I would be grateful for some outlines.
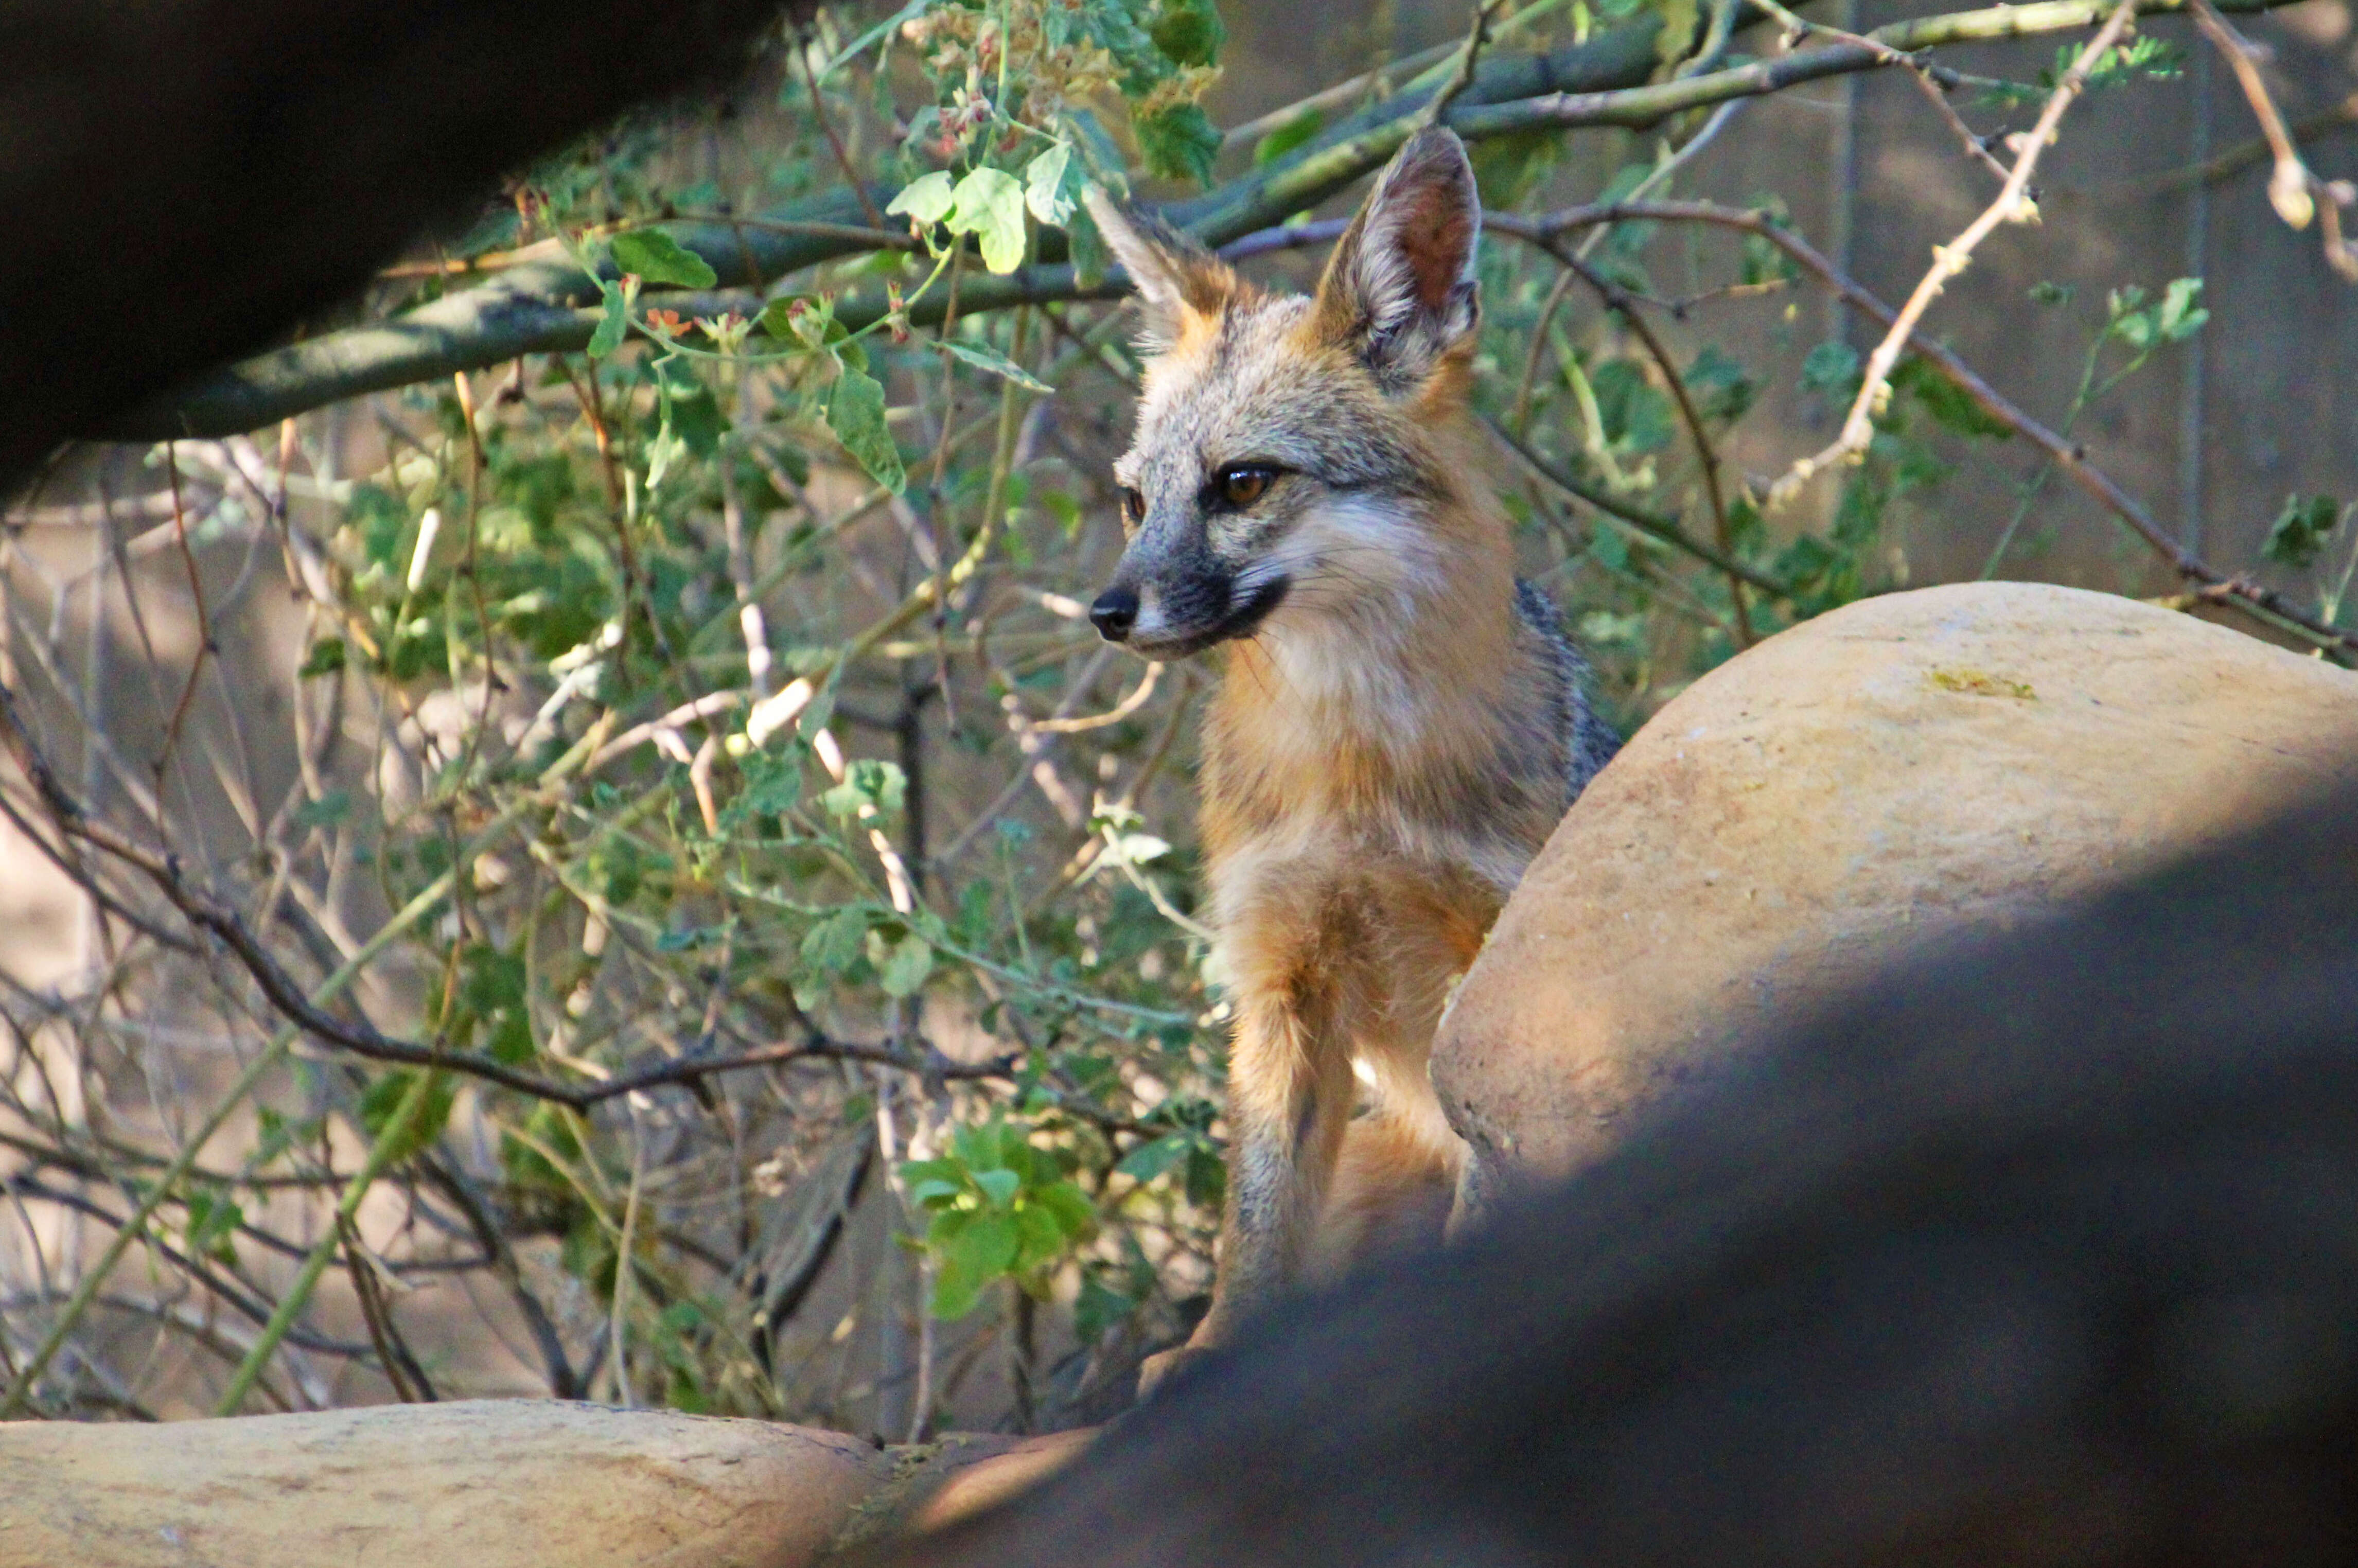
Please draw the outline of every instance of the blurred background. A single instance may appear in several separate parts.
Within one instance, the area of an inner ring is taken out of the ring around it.
[[[0,1371],[11,1408],[55,1417],[136,1419],[491,1394],[550,1395],[806,1421],[902,1440],[940,1429],[1056,1430],[1122,1409],[1141,1356],[1183,1336],[1204,1303],[1219,1197],[1224,1011],[1195,914],[1192,721],[1217,658],[1163,669],[1099,644],[1081,613],[1121,547],[1106,470],[1126,441],[1138,367],[1120,306],[1092,298],[1081,178],[1184,201],[1296,162],[1454,67],[1467,5],[1351,0],[1327,6],[918,2],[773,27],[730,92],[639,114],[483,193],[309,339],[499,287],[537,289],[607,326],[587,350],[527,348],[366,396],[317,395],[250,435],[69,447],[0,514],[0,674],[25,739],[0,761]],[[1923,361],[1905,361],[1869,455],[1769,508],[1772,481],[1835,436],[1879,330],[1758,234],[1699,222],[1630,222],[1569,233],[1601,287],[1495,232],[1485,243],[1480,406],[1522,444],[1495,464],[1530,573],[1556,598],[1624,731],[1748,640],[1866,593],[1995,575],[2158,597],[2302,648],[2321,641],[2198,599],[2163,557]],[[2181,546],[2334,628],[2353,564],[2358,406],[2334,382],[2358,353],[2358,289],[2269,203],[2271,159],[2244,86],[2185,16],[2158,16],[2105,62],[2038,172],[2038,222],[1999,227],[1925,327],[2026,414],[2077,443]],[[1537,214],[1632,192],[1766,213],[1894,305],[1999,185],[1904,67],[1823,80],[1632,128],[1523,131],[1476,144],[1486,203]],[[2234,21],[2318,178],[2358,176],[2358,38],[2349,0],[2307,0]],[[2085,38],[2086,28],[1942,49],[1950,104],[2002,164]],[[1482,59],[1598,49],[1623,28],[1695,33],[1695,7],[1509,2]],[[1076,261],[1082,282],[1024,305],[993,293],[1008,221],[1039,262]],[[1271,244],[1240,265],[1271,286],[1308,287],[1324,247]],[[934,169],[1005,173],[933,206],[892,194]],[[1859,31],[1936,12],[1850,0],[1811,19]],[[1775,23],[1738,30],[1736,55],[1776,54]],[[827,253],[783,274],[763,257],[801,243]],[[1364,180],[1321,198],[1310,217],[1347,214]],[[59,831],[65,816],[98,825],[124,853]],[[1656,76],[1725,68],[1665,50]]]

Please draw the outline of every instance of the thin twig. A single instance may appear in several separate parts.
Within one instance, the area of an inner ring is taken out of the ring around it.
[[[2028,194],[2030,181],[2065,113],[2085,88],[2091,70],[2125,34],[2135,17],[2138,0],[2119,0],[2102,27],[2082,49],[2052,93],[2033,129],[2021,138],[2017,160],[1999,195],[1955,240],[1934,249],[1934,260],[1867,361],[1862,384],[1836,440],[1821,452],[1801,460],[1770,488],[1768,504],[1773,509],[1790,502],[1817,473],[1836,463],[1860,460],[1875,434],[1873,421],[1888,396],[1888,378],[1920,319],[1949,281],[1964,271],[1980,243],[2002,223],[2027,221],[2037,216]]]
[[[1738,578],[1759,591],[1790,602],[1796,591],[1789,585],[1686,533],[1671,519],[1647,510],[1554,466],[1498,424],[1487,422],[1492,432],[1519,463],[1552,488],[1602,512],[1644,535],[1691,556],[1722,572]]]
[[[1117,723],[1135,713],[1151,697],[1165,666],[1162,662],[1150,662],[1137,687],[1111,709],[1097,715],[1076,718],[1054,718],[1032,722],[1031,730],[1041,733],[1065,734],[1087,731]]]
[[[2221,153],[2160,175],[2091,188],[2077,188],[2073,193],[2102,200],[2135,200],[2158,194],[2183,191],[2227,179],[2257,164],[2270,162],[2274,151],[2266,136],[2245,141]],[[2290,123],[2288,133],[2297,146],[2358,129],[2358,92],[2353,92],[2333,107]]]
[[[2200,29],[2229,62],[2262,130],[2274,161],[2268,189],[2269,200],[2282,222],[2296,231],[2305,229],[2313,219],[2320,219],[2326,261],[2343,278],[2358,283],[2358,249],[2343,240],[2339,210],[2358,199],[2349,181],[2328,183],[2318,178],[2301,158],[2294,138],[2266,85],[2253,46],[2227,24],[2209,0],[2187,0]]]
[[[1420,128],[1439,124],[1455,100],[1473,81],[1492,15],[1503,0],[1476,0],[1466,38],[1460,48],[1454,73],[1423,108],[1416,121]]]
[[[1775,0],[1752,0],[1782,24],[1781,47],[1789,51],[1796,39],[1812,35],[1870,49],[1887,64],[1902,67],[1957,137],[1966,156],[1991,171],[2003,182],[2008,176],[2008,168],[1991,153],[1985,138],[1975,134],[1955,111],[1931,62],[1920,55],[1902,52],[1875,38],[1800,16]]]
[[[1718,454],[1681,374],[1664,344],[1643,317],[1630,293],[1551,236],[1536,242],[1544,252],[1578,275],[1638,337],[1671,390],[1695,451],[1714,519],[1716,548],[1732,565],[1736,558],[1732,524],[1722,484]],[[1738,647],[1750,647],[1756,640],[1743,590],[1746,575],[1725,568],[1733,611],[1733,629]]]
[[[173,507],[174,536],[182,557],[196,613],[199,636],[189,672],[168,724],[165,741],[153,764],[158,800],[162,794],[164,772],[177,752],[179,736],[207,657],[216,652],[207,602],[189,537],[174,442],[165,443]],[[128,572],[124,574],[125,593],[131,592]]]
[[[887,231],[888,224],[856,169],[825,105],[818,80],[808,59],[806,36],[798,30],[794,52],[801,65],[815,116],[848,185],[854,192],[871,231]]]

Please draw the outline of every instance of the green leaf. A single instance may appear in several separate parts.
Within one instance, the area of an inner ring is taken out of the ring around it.
[[[1800,384],[1802,391],[1822,393],[1845,401],[1855,396],[1863,372],[1859,354],[1850,344],[1837,340],[1818,344],[1810,352],[1803,364]]]
[[[683,357],[669,357],[656,363],[655,372],[665,408],[664,424],[682,440],[687,451],[701,459],[709,459],[716,453],[728,423],[711,389],[698,377],[692,362]]]
[[[2043,280],[2033,285],[2028,295],[2034,302],[2044,306],[2054,307],[2069,304],[2076,295],[2076,286]]]
[[[1103,280],[1113,260],[1110,251],[1087,207],[1075,209],[1066,230],[1076,280],[1084,287],[1093,288]]]
[[[1011,1268],[1020,1278],[1055,1261],[1065,1250],[1065,1236],[1055,1215],[1041,1207],[1028,1205],[1014,1209],[1012,1216],[1018,1230],[1019,1249]]]
[[[824,971],[840,974],[859,957],[869,925],[865,913],[857,907],[839,909],[808,931],[800,946],[800,957],[805,964]]]
[[[674,466],[688,453],[686,443],[666,422],[646,447],[647,468],[647,484],[650,491],[660,489]]]
[[[764,308],[759,321],[765,334],[786,343],[798,343],[815,350],[832,350],[841,361],[863,371],[867,368],[864,352],[846,352],[853,348],[835,315],[831,297],[822,295],[797,295],[773,299]]]
[[[1741,247],[1739,281],[1747,286],[1794,282],[1800,277],[1800,265],[1782,248],[1762,234],[1753,233],[1746,235]]]
[[[1045,226],[1063,228],[1069,219],[1075,204],[1065,189],[1065,177],[1071,159],[1071,147],[1061,142],[1034,157],[1024,170],[1025,200],[1033,218]]]
[[[1034,393],[1050,394],[1053,388],[987,345],[950,337],[943,341],[943,346],[957,358],[977,368],[1007,380]]]
[[[1561,131],[1552,126],[1538,126],[1508,135],[1483,138],[1468,149],[1476,179],[1477,189],[1485,206],[1507,209],[1521,204],[1557,165],[1565,142]]]
[[[603,313],[586,351],[592,360],[607,357],[619,350],[627,336],[631,301],[634,289],[627,284],[600,280],[600,285],[603,299]]]
[[[1021,1175],[1012,1170],[999,1169],[976,1172],[973,1178],[994,1206],[1003,1209],[1009,1206],[1021,1190],[1022,1183]]]
[[[1225,1195],[1226,1167],[1217,1152],[1202,1144],[1193,1144],[1188,1151],[1185,1169],[1184,1190],[1188,1202],[1206,1207],[1214,1207],[1221,1203]]]
[[[2203,287],[2203,279],[2197,277],[2180,277],[2166,285],[2163,300],[2158,308],[2157,323],[2162,337],[2169,341],[2181,341],[2201,329],[2211,313],[2197,303]]]
[[[438,1140],[449,1118],[457,1085],[448,1075],[437,1074],[435,1082],[429,1086],[420,1105],[394,1145],[388,1159],[399,1161]],[[373,1141],[387,1136],[390,1121],[408,1092],[416,1074],[411,1069],[392,1071],[371,1084],[363,1093],[358,1108],[362,1127]]]
[[[1682,60],[1695,45],[1700,8],[1696,0],[1654,0],[1654,5],[1661,16],[1661,26],[1656,38],[1657,57],[1665,67]]]
[[[922,1207],[937,1207],[960,1196],[966,1191],[962,1182],[939,1178],[932,1178],[910,1184],[909,1201]]]
[[[873,378],[847,365],[840,370],[829,395],[826,416],[827,424],[848,452],[872,479],[896,495],[905,490],[906,470],[885,421],[885,395],[882,384]]]
[[[1184,67],[1208,67],[1214,65],[1228,35],[1213,0],[1165,0],[1148,32],[1157,49],[1174,64]]]
[[[242,1207],[225,1192],[200,1186],[188,1198],[184,1234],[189,1251],[234,1266],[237,1260],[233,1237],[244,1218]]]
[[[1734,423],[1750,408],[1757,388],[1742,364],[1715,346],[1706,344],[1685,373],[1683,381],[1701,417]]]
[[[289,814],[290,824],[299,829],[329,827],[341,821],[349,814],[352,798],[347,790],[336,789],[328,792],[315,800],[307,801]]]
[[[916,993],[923,986],[934,965],[933,948],[925,938],[914,933],[889,942],[882,932],[871,931],[867,937],[868,957],[878,971],[881,986],[888,996],[903,998]]]
[[[1093,1270],[1085,1275],[1074,1307],[1075,1331],[1082,1346],[1094,1346],[1106,1332],[1134,1315],[1143,1298],[1143,1289],[1137,1295],[1126,1294],[1107,1286],[1099,1277],[1100,1271]]]
[[[1174,1134],[1159,1138],[1133,1148],[1114,1165],[1115,1172],[1130,1176],[1141,1183],[1150,1182],[1163,1173],[1184,1157],[1189,1145],[1189,1140],[1183,1134]]]
[[[1022,186],[1007,172],[987,167],[975,168],[957,184],[953,205],[947,222],[952,232],[976,235],[986,267],[994,274],[1011,273],[1022,263],[1026,244],[1025,201]]]
[[[893,215],[906,215],[917,223],[930,225],[940,222],[949,213],[954,200],[951,177],[945,171],[936,171],[923,176],[905,186],[886,207],[886,213]]]
[[[704,259],[683,247],[668,234],[657,229],[641,229],[616,234],[611,244],[615,265],[623,272],[637,275],[646,282],[694,288],[709,288],[717,282],[717,273]]]
[[[1014,1261],[1021,1241],[1011,1216],[982,1214],[958,1229],[939,1250],[932,1309],[935,1316],[947,1321],[962,1317],[973,1309],[983,1287],[1004,1276]]]
[[[852,762],[842,783],[822,795],[821,802],[831,814],[840,817],[853,817],[865,806],[887,814],[896,813],[903,808],[907,786],[906,776],[896,763],[879,759],[861,758]]]
[[[347,650],[345,641],[339,637],[326,637],[313,644],[297,672],[297,677],[309,678],[340,672],[345,667]]]
[[[2262,546],[2262,555],[2270,560],[2302,568],[2311,564],[2335,530],[2340,520],[2341,505],[2333,497],[2323,495],[2303,496],[2296,493],[2288,496]]]
[[[525,1000],[526,967],[522,956],[505,953],[490,943],[471,943],[462,951],[460,998],[465,1006],[480,1016],[488,1016],[503,1010],[521,1007]]]
[[[1134,120],[1133,124],[1141,156],[1149,172],[1160,177],[1208,184],[1222,136],[1199,104],[1182,103]]]
[[[1002,1274],[1012,1265],[1019,1243],[1012,1217],[985,1214],[978,1216],[958,1238],[956,1249],[964,1252],[975,1272],[987,1280]]]
[[[1889,381],[1895,389],[1907,393],[1942,427],[1962,436],[2007,439],[2014,434],[2011,427],[1988,412],[1963,389],[1920,356],[1910,355],[1895,370]]]
[[[1669,448],[1674,437],[1673,406],[1668,396],[1652,385],[1640,366],[1625,358],[1609,362],[1593,373],[1590,378],[1608,441],[1638,456]]]
[[[1096,1227],[1096,1213],[1087,1195],[1072,1182],[1060,1180],[1037,1188],[1033,1195],[1033,1202],[1055,1217],[1061,1228],[1067,1236],[1077,1237],[1085,1235]]]
[[[1255,146],[1252,157],[1256,168],[1268,167],[1314,138],[1325,125],[1325,115],[1318,108],[1311,107],[1298,114],[1260,138]]]
[[[961,1187],[963,1170],[956,1162],[942,1158],[904,1162],[900,1168],[901,1178],[906,1183],[938,1181],[946,1182],[955,1187]]]

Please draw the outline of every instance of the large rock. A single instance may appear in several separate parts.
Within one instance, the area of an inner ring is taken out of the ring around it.
[[[882,1449],[847,1434],[784,1424],[539,1400],[479,1400],[156,1424],[0,1423],[0,1568],[324,1568],[341,1563],[398,1563],[404,1568],[568,1568],[610,1563],[638,1568],[802,1568],[849,1543],[953,1519],[1029,1486],[1080,1450],[1091,1434],[1082,1431],[1037,1439],[957,1434],[924,1445]]]
[[[1438,1035],[1432,1070],[1444,1107],[1476,1152],[1467,1183],[1477,1195],[1522,1175],[1563,1175],[1614,1147],[1632,1112],[1714,1068],[1737,1032],[1816,1007],[1901,945],[1976,925],[1997,925],[2244,827],[2273,805],[2358,774],[2358,676],[2190,618],[2114,596],[2025,583],[1942,587],[1862,601],[1773,637],[1704,677],[1661,709],[1591,784],[1537,859],[1458,991]]]
[[[0,1568],[141,1568],[202,1564],[241,1568],[322,1568],[328,1564],[384,1562],[420,1568],[557,1568],[560,1563],[614,1563],[654,1568],[799,1568],[824,1544],[858,1503],[892,1474],[892,1457],[857,1439],[805,1428],[554,1402],[484,1400],[151,1425],[22,1422],[0,1426]]]

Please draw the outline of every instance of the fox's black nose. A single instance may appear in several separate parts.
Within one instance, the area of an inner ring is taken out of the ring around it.
[[[1090,606],[1089,618],[1105,640],[1117,643],[1125,641],[1135,624],[1140,609],[1139,596],[1133,589],[1114,586],[1102,592]]]

